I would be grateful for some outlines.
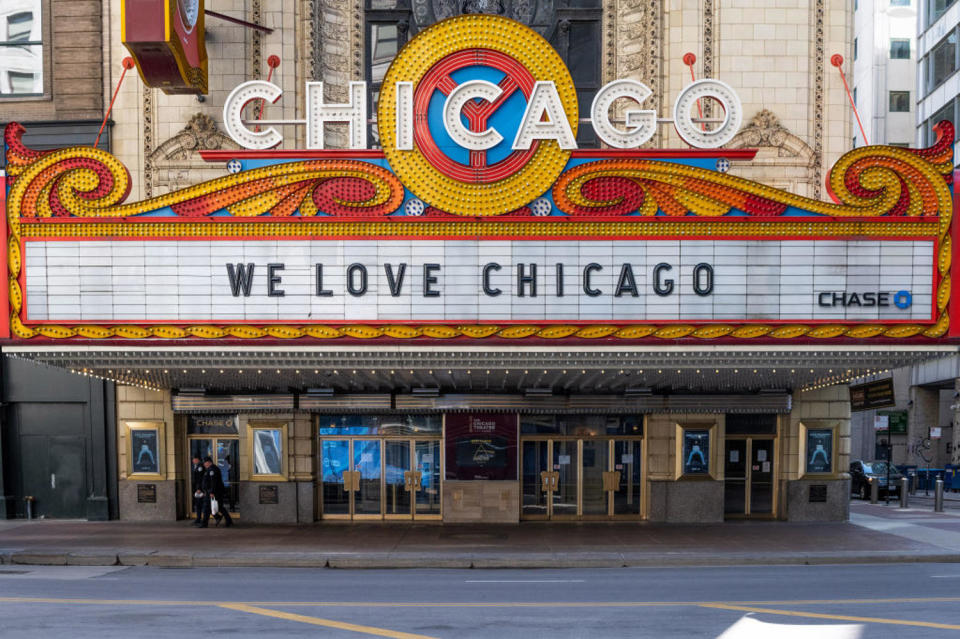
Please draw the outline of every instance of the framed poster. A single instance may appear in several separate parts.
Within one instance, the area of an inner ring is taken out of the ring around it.
[[[676,440],[677,444],[676,456],[677,460],[677,476],[683,478],[713,478],[715,471],[715,465],[712,458],[714,454],[714,435],[717,425],[708,423],[698,424],[677,424]]]
[[[516,414],[466,414],[452,413],[445,416],[446,438],[446,478],[458,480],[516,480],[518,419]]]
[[[249,422],[248,427],[249,438],[252,450],[251,461],[251,479],[258,480],[262,479],[275,481],[279,478],[285,478],[285,468],[284,457],[286,448],[287,428],[286,422]]]
[[[163,478],[163,455],[164,424],[160,422],[127,422],[127,455],[128,461],[127,468],[129,476],[139,478]]]
[[[810,422],[801,424],[801,437],[803,458],[802,465],[805,475],[833,475],[836,471],[835,461],[837,453],[837,424],[830,422]]]

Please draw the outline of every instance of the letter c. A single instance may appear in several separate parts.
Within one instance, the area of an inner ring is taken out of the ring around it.
[[[243,122],[242,113],[244,108],[251,100],[262,99],[274,103],[279,99],[283,92],[279,87],[272,83],[259,80],[254,80],[240,84],[230,93],[225,102],[223,110],[223,122],[226,133],[237,143],[247,149],[260,150],[269,149],[277,146],[283,141],[283,137],[274,127],[268,127],[259,132],[250,130]]]

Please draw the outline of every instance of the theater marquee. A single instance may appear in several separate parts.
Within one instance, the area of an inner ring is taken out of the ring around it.
[[[247,102],[282,99],[280,89],[262,81],[246,83],[232,93],[224,108],[224,128],[251,151],[205,153],[208,160],[228,162],[230,175],[148,200],[126,204],[130,176],[110,154],[81,147],[43,154],[22,147],[19,124],[7,127],[8,186],[6,200],[10,333],[17,339],[416,338],[532,338],[709,339],[940,338],[960,332],[951,326],[951,267],[953,260],[952,127],[944,122],[936,146],[922,150],[869,146],[847,153],[830,172],[831,203],[813,200],[725,174],[729,160],[749,160],[753,152],[721,149],[739,130],[743,112],[733,89],[713,79],[693,83],[675,96],[672,123],[694,150],[640,150],[658,126],[658,114],[643,108],[650,90],[634,80],[617,80],[599,89],[588,118],[581,119],[570,75],[548,43],[528,28],[500,17],[472,15],[444,21],[418,35],[400,52],[384,79],[377,112],[377,149],[367,149],[366,86],[353,82],[348,104],[324,104],[322,86],[307,85],[307,151],[270,151],[281,139],[276,120],[255,128],[243,115]],[[323,151],[323,124],[347,122],[352,150]],[[707,98],[720,102],[722,116],[705,130],[694,118],[697,101]],[[580,126],[591,126],[608,149],[580,150],[575,140]],[[610,108],[626,104],[625,123],[614,124]]]

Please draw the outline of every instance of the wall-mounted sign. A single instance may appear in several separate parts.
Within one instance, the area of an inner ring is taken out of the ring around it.
[[[423,30],[398,53],[384,79],[377,106],[378,149],[367,149],[366,85],[353,82],[347,103],[328,104],[318,84],[306,87],[307,151],[204,152],[206,158],[241,168],[237,173],[140,202],[123,203],[131,185],[128,171],[107,152],[82,147],[44,156],[21,145],[19,124],[8,127],[7,269],[9,333],[17,340],[99,339],[505,339],[740,340],[927,340],[960,334],[960,302],[951,297],[953,202],[947,178],[953,169],[952,124],[937,125],[942,139],[923,152],[892,147],[859,147],[842,158],[828,176],[833,203],[807,198],[720,172],[717,167],[751,159],[755,151],[719,148],[738,131],[743,111],[732,89],[712,79],[701,80],[666,98],[675,105],[670,118],[693,150],[640,149],[664,116],[649,109],[650,89],[625,79],[599,89],[588,121],[609,149],[576,149],[581,115],[571,75],[548,42],[525,25],[493,15],[464,15]],[[279,87],[257,81],[237,88],[226,102],[225,126],[246,147],[266,149],[281,141],[275,128],[250,129],[244,122],[244,104],[279,99]],[[352,150],[323,151],[323,124],[347,122]],[[710,97],[723,102],[722,119],[705,131],[697,121],[697,100]],[[610,123],[617,108],[625,113],[624,125]]]
[[[445,416],[446,442],[446,479],[471,480],[515,480],[517,475],[517,435],[518,423],[516,414],[496,414],[452,413]]]
[[[854,386],[849,388],[851,407],[852,411],[866,410],[891,406],[896,404],[894,393],[893,378],[888,378]]]
[[[708,475],[710,471],[710,429],[684,429],[682,445],[682,475]]]
[[[135,61],[141,77],[146,86],[160,89],[168,94],[206,94],[208,89],[204,21],[204,0],[121,0],[121,39]]]
[[[908,411],[878,411],[878,416],[882,416],[887,419],[888,427],[888,432],[891,434],[907,434],[908,416]]]
[[[238,416],[234,414],[220,415],[212,415],[195,414],[187,416],[187,434],[212,434],[235,435],[239,433],[239,423]]]

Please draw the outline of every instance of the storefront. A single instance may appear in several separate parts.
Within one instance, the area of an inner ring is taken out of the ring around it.
[[[650,90],[637,80],[615,80],[599,88],[589,113],[582,113],[570,72],[537,32],[503,17],[470,15],[427,27],[398,53],[377,90],[377,131],[369,130],[365,85],[353,83],[348,103],[328,104],[317,85],[306,86],[306,120],[253,119],[247,105],[296,99],[267,81],[244,82],[225,101],[222,126],[242,150],[204,151],[203,158],[227,169],[224,177],[128,204],[129,173],[110,153],[80,147],[42,155],[22,145],[16,124],[6,130],[8,169],[4,222],[9,247],[0,302],[9,306],[10,323],[0,327],[4,355],[103,380],[115,393],[119,517],[171,520],[191,514],[190,457],[210,456],[228,485],[228,505],[243,522],[332,523],[339,521],[494,522],[594,520],[715,522],[728,518],[843,519],[847,516],[850,405],[845,384],[862,376],[957,351],[952,277],[955,225],[952,192],[952,128],[929,150],[865,147],[845,155],[829,174],[833,203],[807,198],[727,174],[733,165],[750,163],[754,150],[724,148],[742,128],[742,108],[734,88],[711,78],[693,82],[675,96],[672,122],[688,149],[643,149],[662,119],[642,108]],[[286,126],[307,126],[308,150],[276,150]],[[347,125],[351,148],[324,151],[323,135],[328,125]],[[577,148],[587,122],[605,148]],[[711,102],[722,118],[698,117],[699,103]]]

